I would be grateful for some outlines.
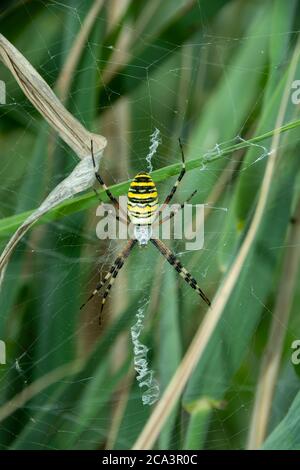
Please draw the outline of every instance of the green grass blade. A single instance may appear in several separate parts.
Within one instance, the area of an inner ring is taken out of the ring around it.
[[[299,411],[300,407],[300,392],[298,392],[291,406],[289,411],[286,416],[266,440],[262,447],[263,450],[300,450],[300,415]]]
[[[300,127],[300,120],[296,120],[288,123],[277,129],[274,129],[241,143],[233,145],[223,149],[219,154],[217,153],[209,157],[202,156],[189,160],[186,164],[187,172],[215,161],[220,160],[238,150],[245,148],[254,143],[261,142],[277,133],[284,133],[292,129]],[[95,192],[91,192],[73,198],[65,202],[57,207],[51,210],[37,222],[37,226],[51,221],[58,220],[68,215],[85,210],[100,203],[95,196]],[[33,211],[33,210],[0,220],[0,238],[12,234]],[[167,166],[158,170],[153,171],[152,175],[155,182],[159,182],[164,181],[170,177],[176,175],[180,172],[181,163],[167,165]],[[124,194],[128,191],[129,185],[131,180],[110,186],[113,194],[117,197]],[[100,196],[104,196],[103,200],[107,201],[104,191],[98,191]]]

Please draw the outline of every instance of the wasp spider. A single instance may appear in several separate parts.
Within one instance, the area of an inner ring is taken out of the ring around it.
[[[171,200],[175,193],[177,188],[185,173],[185,163],[184,154],[181,142],[179,141],[182,159],[182,169],[172,189],[159,210],[158,207],[158,195],[156,187],[150,175],[146,172],[141,172],[136,175],[130,185],[128,193],[127,213],[122,213],[118,202],[107,187],[100,175],[96,170],[93,148],[93,142],[91,142],[91,152],[96,178],[118,211],[117,220],[126,224],[131,222],[134,226],[134,238],[127,242],[124,248],[119,255],[102,281],[99,282],[90,296],[87,300],[80,308],[82,309],[86,304],[90,300],[105,286],[107,286],[102,296],[101,314],[103,309],[106,299],[119,272],[134,247],[138,242],[139,246],[146,246],[149,241],[154,245],[179,274],[197,293],[210,307],[210,301],[189,272],[183,267],[181,263],[166,245],[160,240],[152,237],[152,228],[174,217],[178,210],[182,209],[185,203],[181,204],[177,210],[173,211],[164,218],[158,220],[159,214]],[[197,191],[194,191],[186,202],[190,200]]]

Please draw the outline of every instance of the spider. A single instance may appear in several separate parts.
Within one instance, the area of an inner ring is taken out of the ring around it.
[[[179,274],[200,296],[210,307],[211,302],[199,286],[197,282],[181,263],[167,246],[160,240],[152,237],[152,228],[174,217],[177,212],[183,208],[185,203],[193,197],[196,192],[195,190],[188,199],[175,210],[171,212],[165,217],[158,221],[159,214],[172,199],[186,171],[185,166],[185,158],[182,144],[179,138],[182,161],[182,169],[176,181],[169,194],[160,208],[158,208],[158,195],[156,187],[150,175],[146,172],[139,172],[132,181],[130,185],[127,197],[127,213],[122,213],[126,220],[121,215],[121,209],[118,202],[106,185],[96,169],[93,147],[93,141],[91,141],[91,155],[95,172],[95,177],[107,195],[118,212],[116,216],[117,220],[126,224],[131,222],[134,227],[134,238],[129,240],[112,265],[105,277],[96,286],[94,290],[84,304],[79,308],[82,309],[105,285],[106,288],[103,294],[100,317],[103,310],[106,299],[119,272],[134,247],[137,243],[141,246],[146,246],[149,241],[154,245]]]

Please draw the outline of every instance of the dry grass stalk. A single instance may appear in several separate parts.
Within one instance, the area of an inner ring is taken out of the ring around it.
[[[103,150],[106,145],[106,139],[99,135],[92,134],[83,127],[77,119],[72,116],[62,104],[45,81],[18,50],[0,33],[0,57],[2,61],[9,69],[27,97],[53,129],[57,131],[62,139],[69,145],[78,156],[81,159],[90,153],[90,139],[94,138],[94,146],[97,151]]]
[[[0,257],[0,279],[3,279],[4,271],[10,256],[21,238],[36,221],[44,214],[70,197],[91,187],[95,180],[91,158],[83,158],[90,155],[91,140],[93,140],[97,166],[107,143],[103,136],[89,132],[81,123],[68,112],[44,80],[25,58],[4,36],[0,34],[0,59],[9,69],[27,97],[48,123],[72,149],[81,160],[68,177],[59,183],[34,213],[30,215],[14,234],[9,241]]]
[[[267,433],[267,429],[277,378],[279,371],[283,345],[289,318],[290,310],[292,305],[294,289],[298,279],[297,273],[299,269],[300,253],[300,199],[295,214],[295,222],[290,229],[280,282],[268,340],[263,357],[258,381],[254,407],[248,440],[247,448],[252,450],[260,447],[265,439]]]

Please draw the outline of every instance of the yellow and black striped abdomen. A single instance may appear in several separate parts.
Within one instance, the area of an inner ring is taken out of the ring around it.
[[[132,182],[131,182],[128,193],[128,214],[133,224],[151,224],[155,217],[158,206],[158,195],[156,187],[150,175],[146,172],[142,172],[137,174]]]

